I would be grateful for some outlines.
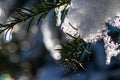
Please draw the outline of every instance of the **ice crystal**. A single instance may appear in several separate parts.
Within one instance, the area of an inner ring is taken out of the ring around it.
[[[114,33],[118,32],[119,32],[120,26],[120,16],[115,16],[115,17],[107,21],[109,22],[106,22],[106,25],[104,29],[103,30],[103,38],[104,44],[106,55],[106,64],[110,64],[111,58],[113,56],[117,56],[118,54],[119,52],[120,54],[120,50],[117,48],[120,46],[119,42],[118,44],[117,41],[113,41],[111,36],[108,35],[108,33],[114,34]],[[111,32],[115,32],[113,33]]]

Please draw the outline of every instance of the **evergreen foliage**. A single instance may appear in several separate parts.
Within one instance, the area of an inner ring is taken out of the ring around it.
[[[6,23],[7,24],[0,24],[0,33],[1,33],[7,30],[8,32],[11,28],[12,30],[14,26],[19,23],[29,21],[29,22],[28,26],[27,31],[29,31],[32,21],[37,17],[35,16],[39,16],[38,20],[37,21],[37,25],[43,20],[50,10],[54,9],[66,4],[69,5],[71,1],[72,0],[57,0],[53,2],[54,1],[46,0],[40,0],[40,2],[32,6],[28,9],[29,8],[14,8],[15,14],[14,16],[10,16],[10,17]],[[82,57],[84,53],[88,53],[88,57],[89,59],[90,52],[89,47],[90,49],[90,43],[86,43],[84,40],[79,37],[76,37],[72,36],[68,33],[66,33],[67,35],[71,37],[71,39],[64,43],[61,43],[62,47],[62,49],[56,49],[60,51],[62,58],[61,57],[61,61],[65,66],[66,64],[68,68],[70,66],[75,70],[79,69],[78,68],[78,67],[82,67],[84,70],[85,68],[83,66],[84,62],[84,61],[81,60]],[[62,12],[62,15],[65,15],[66,13],[65,9],[66,9],[66,7],[64,8]],[[76,29],[71,25],[73,24],[70,24],[73,29],[78,30]]]

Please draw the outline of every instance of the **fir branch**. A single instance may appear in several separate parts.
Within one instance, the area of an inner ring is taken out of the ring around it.
[[[60,61],[62,64],[67,66],[68,69],[70,66],[72,67],[74,71],[78,70],[79,68],[80,67],[85,70],[86,70],[83,65],[86,63],[82,60],[81,59],[84,53],[88,53],[86,56],[88,60],[89,58],[91,53],[90,50],[90,43],[87,43],[82,39],[78,37],[75,37],[71,36],[72,39],[71,40],[66,42],[67,43],[61,43],[62,47],[62,49],[56,49],[60,51],[61,55],[62,56]]]
[[[76,29],[69,21],[69,25],[75,30],[78,31],[77,27]]]
[[[45,17],[48,13],[49,11],[53,9],[61,6],[66,4],[70,4],[70,0],[60,0],[55,2],[51,2],[48,0],[41,0],[38,4],[34,5],[33,5],[31,9],[23,8],[16,8],[18,9],[14,8],[14,11],[17,13],[15,15],[17,16],[13,16],[11,21],[10,19],[6,24],[0,24],[0,28],[4,28],[5,29],[0,29],[0,33],[4,32],[6,29],[13,28],[14,26],[15,25],[21,22],[24,22],[30,19],[31,19],[30,23],[36,16],[40,15],[38,21],[37,25],[41,20],[41,19]]]
[[[30,20],[29,22],[27,31],[28,31],[32,22],[35,17],[39,15],[39,17],[37,23],[38,25],[40,21],[41,22],[42,19],[47,15],[50,10],[51,12],[51,10],[66,4],[70,4],[71,0],[56,0],[56,2],[51,2],[48,0],[41,0],[38,4],[34,5],[33,5],[31,9],[23,8],[19,9],[21,8],[14,8],[15,12],[16,12],[16,16],[13,16],[11,20],[10,20],[5,24],[0,24],[0,33],[4,32],[6,30],[12,29],[16,24]],[[81,68],[86,69],[83,66],[84,62],[81,59],[82,56],[84,52],[90,53],[89,48],[88,50],[88,46],[91,44],[85,42],[84,40],[79,37],[77,37],[77,38],[73,36],[68,33],[65,34],[69,35],[72,39],[71,40],[66,42],[67,43],[61,43],[62,47],[62,49],[56,49],[60,51],[62,58],[61,60],[62,64],[70,66],[75,70],[78,69],[78,64]],[[73,29],[77,30],[76,28],[72,26],[73,25],[69,23],[72,27]],[[63,11],[64,15],[65,14],[65,10],[64,12],[65,8]]]
[[[61,44],[62,48],[60,49],[56,49],[59,50],[61,54],[61,58],[60,62],[64,65],[68,67],[66,67],[69,71],[69,68],[71,68],[75,71],[79,69],[79,67],[80,67],[85,70],[86,70],[84,67],[85,61],[87,60],[83,60],[83,56],[84,58],[85,56],[88,61],[91,54],[90,47],[91,43],[89,43],[85,42],[82,38],[81,39],[79,34],[78,37],[73,36],[69,33],[66,33],[70,38],[64,43],[61,42]],[[73,29],[77,31],[78,33],[78,29],[74,27],[71,23],[69,23]],[[87,55],[83,55],[86,54],[87,53]]]

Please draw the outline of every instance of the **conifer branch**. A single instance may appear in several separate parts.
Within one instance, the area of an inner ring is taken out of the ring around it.
[[[34,5],[33,5],[31,9],[23,8],[14,8],[15,13],[16,12],[15,16],[11,16],[11,19],[5,24],[0,24],[0,33],[4,32],[6,30],[15,27],[13,26],[21,22],[24,22],[30,19],[30,22],[32,22],[32,21],[36,16],[40,15],[38,21],[37,25],[38,24],[40,24],[38,23],[42,20],[41,19],[45,17],[49,11],[53,9],[61,6],[66,4],[70,4],[70,0],[59,0],[55,2],[51,2],[48,0],[41,0],[38,4]],[[28,26],[29,28],[29,25]]]
[[[69,68],[71,65],[71,69],[72,67],[74,71],[78,70],[79,68],[80,67],[85,70],[86,70],[84,67],[85,62],[84,61],[86,60],[82,60],[82,58],[85,52],[86,53],[88,54],[83,57],[86,57],[89,61],[90,54],[91,56],[90,46],[91,44],[90,43],[86,43],[84,40],[79,37],[75,37],[67,33],[71,38],[71,40],[66,42],[67,43],[61,43],[62,47],[62,49],[57,49],[60,51],[61,55],[62,56],[60,61],[63,65],[68,66],[65,68]]]
[[[32,6],[31,9],[25,8],[14,8],[15,13],[16,12],[15,16],[11,16],[11,20],[10,18],[9,21],[5,24],[0,24],[0,33],[4,32],[6,30],[12,29],[16,24],[30,20],[29,21],[28,27],[27,31],[28,31],[30,27],[32,22],[36,16],[38,16],[37,25],[38,25],[40,21],[41,23],[41,21],[51,10],[64,5],[67,4],[67,5],[70,4],[71,0],[56,0],[55,2],[51,2],[48,0],[42,0],[37,4]],[[81,59],[82,56],[84,52],[89,53],[88,56],[90,55],[90,51],[89,51],[88,47],[90,44],[85,42],[84,40],[79,37],[75,37],[71,35],[69,33],[65,33],[72,38],[71,41],[67,41],[66,43],[61,43],[62,47],[62,49],[56,49],[60,51],[62,58],[61,60],[62,64],[70,66],[72,66],[73,69],[76,70],[78,69],[78,64],[81,68],[86,69],[83,66],[84,62]],[[77,29],[69,23],[73,29],[75,29],[77,32]],[[63,8],[63,14],[65,14],[65,10],[67,6],[66,6],[64,10]]]

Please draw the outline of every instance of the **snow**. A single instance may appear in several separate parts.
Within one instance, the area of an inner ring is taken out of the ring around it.
[[[107,22],[106,21],[106,25],[103,33],[103,38],[104,44],[106,55],[106,64],[110,64],[111,60],[112,55],[113,56],[117,56],[120,52],[120,50],[118,49],[120,45],[120,43],[118,43],[112,40],[111,38],[112,37],[107,34],[111,31],[115,32],[119,32],[120,28],[120,16],[115,16],[115,17],[111,19]],[[112,35],[112,32],[111,33]],[[114,34],[114,33],[113,32],[113,34]]]
[[[58,30],[56,27],[55,18],[54,14],[54,10],[51,10],[47,15],[43,21],[41,25],[41,31],[43,35],[43,41],[48,51],[50,51],[51,55],[55,60],[59,60],[61,57],[60,53],[56,50],[55,51],[55,47],[57,49],[59,44],[59,40],[58,35],[59,37]]]
[[[82,38],[87,41],[91,40],[92,38],[90,37],[96,37],[94,36],[99,35],[95,33],[97,33],[100,32],[102,29],[106,19],[110,17],[112,17],[118,14],[120,10],[119,9],[120,5],[119,7],[120,0],[98,0],[100,1],[96,0],[71,0],[71,4],[67,15],[65,18],[65,20],[62,25],[62,28],[65,33],[72,33],[70,34],[75,35],[76,31],[73,29],[71,27],[68,23],[71,23],[73,26],[78,28],[79,29],[79,33]],[[101,33],[99,34],[100,36],[101,34]]]
[[[56,18],[57,16],[56,26],[60,26],[62,22],[62,12],[65,8],[66,11],[69,7],[69,5],[65,4],[65,5],[55,8]]]
[[[63,32],[68,33],[74,36],[77,34],[81,36],[81,38],[83,38],[86,42],[90,42],[93,43],[97,41],[98,40],[103,38],[105,44],[104,47],[105,45],[106,59],[106,64],[110,64],[110,60],[112,56],[118,56],[116,55],[120,52],[119,50],[115,50],[117,49],[119,45],[118,43],[114,43],[111,39],[111,37],[107,35],[105,36],[103,32],[102,34],[102,31],[104,28],[105,21],[111,17],[115,16],[120,14],[120,4],[119,6],[120,0],[71,0],[71,2],[69,10],[67,16],[66,16],[61,28],[62,28]],[[119,20],[117,17],[114,21],[115,21],[114,25],[112,22],[112,26],[115,27],[120,25]],[[78,31],[78,32],[72,28],[69,24],[70,23],[79,30]],[[118,29],[120,28],[118,27],[117,27]],[[107,33],[107,28],[106,31]]]

